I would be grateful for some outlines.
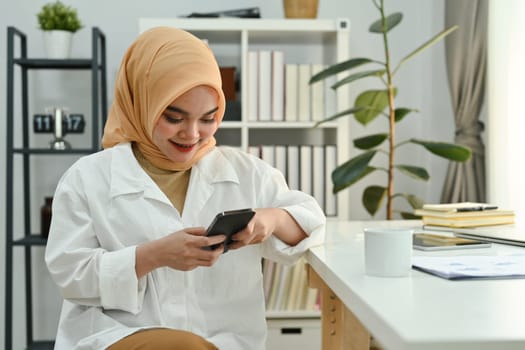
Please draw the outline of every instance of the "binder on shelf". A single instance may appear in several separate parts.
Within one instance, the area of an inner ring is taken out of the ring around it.
[[[303,274],[303,271],[305,271],[304,260],[302,257],[292,268],[288,298],[286,305],[282,308],[285,310],[298,310],[300,307],[301,299],[301,295],[303,291],[303,284],[306,284],[306,274]]]
[[[311,86],[310,84],[311,92],[311,116],[313,121],[319,121],[325,119],[325,81],[324,80],[313,83]],[[311,77],[324,69],[324,64],[311,64]]]
[[[281,274],[283,265],[275,263],[274,269],[273,271],[272,282],[269,295],[268,298],[267,309],[270,310],[275,310],[276,308],[277,297],[279,288],[279,282],[281,278]]]
[[[258,94],[259,96],[258,88],[259,84],[258,79],[259,72],[258,71],[258,51],[249,51],[247,55],[247,64],[248,68],[247,77],[247,105],[248,120],[252,121],[256,121],[258,118]]]
[[[287,121],[298,121],[298,64],[285,64],[285,75],[284,108],[285,108],[284,115],[284,119]]]
[[[325,145],[325,193],[326,197],[325,204],[325,216],[337,216],[337,203],[336,196],[333,192],[333,187],[331,175],[335,169],[337,165],[337,149],[335,145]]]
[[[300,185],[299,152],[299,146],[295,145],[288,145],[287,148],[287,179],[289,188],[293,190],[300,190]]]
[[[325,179],[324,181],[325,173],[324,148],[324,146],[319,145],[313,145],[312,148],[312,167],[311,171],[312,175],[312,194],[320,206],[321,208],[325,209]]]
[[[309,83],[311,72],[309,64],[299,64],[298,69],[298,121],[311,121],[311,104],[310,87]]]
[[[262,145],[261,148],[261,159],[262,159],[272,166],[275,166],[275,161],[274,146],[272,145]]]
[[[308,194],[312,195],[312,147],[309,145],[301,145],[300,148],[300,190]]]
[[[291,273],[293,265],[285,265],[279,264],[281,269],[280,277],[278,281],[274,282],[278,284],[277,292],[276,301],[275,300],[274,310],[283,310],[289,296],[291,276]]]
[[[287,153],[286,146],[282,145],[276,145],[274,151],[274,166],[282,173],[285,178],[287,177]]]
[[[271,114],[272,96],[272,84],[271,80],[272,76],[272,56],[270,51],[264,50],[260,50],[258,53],[258,80],[259,84],[258,89],[258,120],[263,121],[270,121],[272,118]]]
[[[272,120],[277,121],[284,121],[284,53],[281,51],[277,51],[272,51],[271,66],[271,114]]]

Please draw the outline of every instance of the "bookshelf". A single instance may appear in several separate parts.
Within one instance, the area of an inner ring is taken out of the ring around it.
[[[249,52],[275,51],[282,52],[284,65],[329,65],[349,58],[349,46],[350,24],[347,19],[289,19],[175,18],[143,18],[139,20],[140,33],[155,26],[169,26],[184,29],[205,40],[214,52],[221,67],[235,67],[236,77],[238,84],[237,102],[240,106],[240,120],[230,120],[227,112],[217,134],[218,144],[234,146],[247,151],[250,146],[277,145],[309,145],[314,146],[335,145],[338,164],[349,159],[350,144],[348,118],[340,118],[334,122],[326,123],[314,128],[316,121],[311,117],[306,118],[299,116],[293,120],[288,120],[285,115],[283,120],[259,120],[249,111],[250,101],[250,82],[248,78],[249,64],[248,60]],[[326,117],[349,107],[348,87],[341,87],[335,92],[326,85],[324,89],[324,113]],[[349,220],[349,200],[347,191],[343,191],[334,196],[336,211],[327,215],[330,219]],[[331,179],[326,176],[321,180],[326,190],[323,197],[319,199],[323,207],[327,197],[330,196]],[[310,95],[310,99],[317,97]]]
[[[331,193],[331,169],[349,158],[350,147],[348,118],[340,118],[335,121],[314,127],[317,121],[349,107],[348,87],[343,87],[335,91],[330,89],[328,83],[314,88],[297,85],[296,89],[287,87],[287,70],[296,70],[296,85],[302,79],[299,72],[308,68],[311,74],[322,67],[349,59],[349,46],[350,24],[347,19],[256,19],[222,18],[141,18],[139,22],[139,32],[158,26],[175,27],[186,30],[206,41],[214,53],[221,67],[234,67],[236,84],[236,103],[241,116],[228,116],[228,107],[223,121],[216,136],[219,144],[236,147],[259,156],[281,170],[287,179],[292,189],[300,189],[314,195],[326,212],[329,220],[348,220],[349,200],[347,193],[341,193],[336,196]],[[310,308],[296,309],[285,307],[268,308],[267,315],[269,330],[268,348],[276,346],[282,347],[288,340],[279,340],[279,334],[288,334],[293,338],[302,332],[301,339],[307,347],[320,348],[320,339],[308,339],[309,335],[319,333],[319,311]],[[292,113],[286,108],[291,104],[290,97],[296,91],[297,95]],[[300,178],[294,186],[291,173],[298,173]],[[318,100],[320,95],[324,96],[320,109]],[[280,103],[281,111],[275,109],[275,103]],[[281,85],[274,85],[274,81],[281,79]],[[282,70],[276,75],[275,66]],[[300,282],[306,286],[306,277]],[[305,159],[310,159],[310,164],[305,164]],[[268,62],[264,68],[261,62]],[[252,104],[257,98],[257,105]]]

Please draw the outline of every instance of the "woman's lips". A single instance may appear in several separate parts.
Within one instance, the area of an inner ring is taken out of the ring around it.
[[[185,153],[191,152],[197,144],[198,143],[187,145],[189,144],[181,144],[171,141],[171,142],[178,151]]]

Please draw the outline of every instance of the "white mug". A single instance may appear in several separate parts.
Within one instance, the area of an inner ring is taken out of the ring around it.
[[[365,270],[367,275],[385,277],[401,277],[409,275],[411,267],[412,243],[413,230],[408,228],[373,227],[375,228],[364,228],[365,244]]]

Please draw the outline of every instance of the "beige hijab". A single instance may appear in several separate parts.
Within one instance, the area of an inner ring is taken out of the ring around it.
[[[170,170],[185,170],[190,168],[215,146],[215,139],[211,138],[208,142],[200,147],[192,159],[184,163],[174,162],[167,158],[152,141],[152,132],[163,111],[178,97],[192,88],[201,85],[207,85],[216,90],[219,97],[217,117],[219,124],[222,119],[225,107],[225,100],[221,85],[221,78],[219,68],[213,53],[204,42],[186,31],[167,27],[157,27],[142,33],[128,49],[123,58],[115,84],[115,95],[104,130],[102,144],[105,149],[124,142],[135,142],[141,152],[151,163],[160,168]]]

